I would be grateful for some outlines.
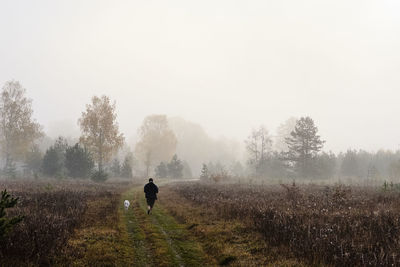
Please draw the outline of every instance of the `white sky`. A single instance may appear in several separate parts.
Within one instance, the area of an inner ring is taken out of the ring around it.
[[[399,149],[400,138],[400,0],[309,1],[287,0],[238,1],[228,0],[179,1],[175,0],[118,1],[80,0],[56,1],[0,0],[0,85],[11,79],[20,80],[32,99],[36,118],[51,135],[71,135],[77,131],[76,121],[92,95],[106,94],[116,101],[120,127],[127,137],[133,136],[146,115],[158,113],[181,117],[201,124],[213,136],[223,135],[240,141],[245,139],[251,128],[263,123],[272,131],[290,116],[312,116],[326,142],[326,150],[340,151],[349,147],[375,150],[380,148]]]

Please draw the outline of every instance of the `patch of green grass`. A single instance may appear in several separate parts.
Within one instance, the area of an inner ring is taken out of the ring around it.
[[[149,217],[152,226],[157,234],[162,238],[163,242],[168,248],[168,254],[175,266],[179,265],[190,266],[202,266],[204,263],[204,253],[201,247],[185,228],[185,225],[178,224],[174,218],[168,214],[166,210],[158,203],[157,203]],[[141,202],[141,206],[144,212],[147,208],[144,198]]]
[[[151,215],[147,215],[147,205],[144,196],[141,192],[141,188],[133,188],[123,195],[127,199],[131,201],[131,208],[127,211],[123,210],[126,224],[132,240],[134,240],[135,253],[134,261],[137,266],[200,266],[204,265],[204,259],[203,252],[200,245],[192,238],[186,230],[184,225],[178,224],[172,216],[168,215],[157,201]]]
[[[121,219],[121,223],[125,226],[128,240],[132,243],[133,249],[133,261],[136,266],[145,266],[152,265],[152,261],[150,248],[148,246],[146,238],[146,234],[142,226],[143,216],[138,210],[136,206],[137,199],[136,194],[137,189],[131,189],[123,194],[122,197],[123,200],[128,199],[131,203],[130,209],[126,210],[121,204],[120,209]]]

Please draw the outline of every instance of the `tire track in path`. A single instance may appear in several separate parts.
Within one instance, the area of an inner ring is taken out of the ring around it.
[[[204,253],[201,247],[190,235],[185,226],[178,223],[172,216],[168,215],[166,210],[157,201],[151,215],[147,215],[147,207],[141,185],[137,186],[123,194],[123,199],[128,199],[131,203],[131,207],[124,214],[123,219],[124,219],[135,249],[133,266],[204,266]]]

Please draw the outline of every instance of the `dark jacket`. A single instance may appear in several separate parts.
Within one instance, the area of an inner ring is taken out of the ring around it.
[[[144,186],[145,197],[149,199],[157,199],[158,188],[154,183],[150,182]]]

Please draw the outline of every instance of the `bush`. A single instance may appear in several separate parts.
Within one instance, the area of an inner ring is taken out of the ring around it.
[[[6,218],[6,213],[5,209],[14,207],[17,203],[18,202],[18,198],[14,198],[4,190],[4,191],[1,192],[0,207],[0,239],[1,239],[17,224],[22,221],[23,217],[21,216],[17,216],[10,218]]]
[[[91,179],[96,182],[105,182],[108,178],[108,174],[104,171],[100,170],[102,171],[97,171],[92,174]]]

